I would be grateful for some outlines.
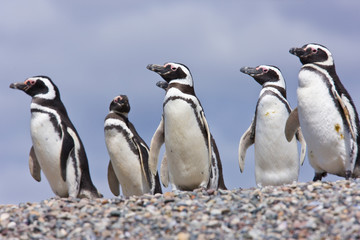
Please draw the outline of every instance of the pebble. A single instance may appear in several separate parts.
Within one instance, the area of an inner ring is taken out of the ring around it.
[[[17,205],[0,205],[0,239],[132,239],[177,239],[181,240],[198,239],[330,239],[358,239],[360,235],[360,180],[341,180],[334,182],[318,182],[298,183],[277,187],[224,190],[208,190],[198,189],[192,192],[167,192],[163,194],[149,195],[138,197],[103,199],[52,198],[36,203],[21,203]]]

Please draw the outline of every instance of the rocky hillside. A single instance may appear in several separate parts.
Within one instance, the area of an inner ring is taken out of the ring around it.
[[[260,189],[255,188],[224,191],[169,192],[162,195],[122,198],[89,200],[85,199],[66,199],[54,198],[37,203],[22,203],[18,205],[0,205],[0,238],[37,239],[169,239],[314,239],[360,239],[360,180],[347,181],[343,180],[335,182],[318,182],[300,183],[278,187],[267,187]]]

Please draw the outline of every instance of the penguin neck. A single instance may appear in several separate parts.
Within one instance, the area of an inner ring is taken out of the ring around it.
[[[323,69],[331,75],[329,76],[337,76],[334,62],[333,64],[322,64],[322,62],[315,62],[311,63],[308,63],[303,65],[301,69],[309,67],[311,68],[313,67]]]
[[[262,90],[266,90],[270,88],[276,89],[286,100],[287,95],[286,97],[286,91],[285,86],[279,85],[281,84],[276,84],[276,82],[269,82],[265,84],[264,83]]]
[[[65,107],[60,99],[60,97],[58,97],[52,100],[37,97],[33,97],[32,99],[32,103],[34,103],[40,105],[44,107],[47,107],[55,110],[65,116],[68,116],[67,111]]]
[[[128,120],[128,113],[124,112],[112,111],[112,112],[116,114],[122,118],[127,122]]]
[[[195,96],[195,92],[193,87],[189,85],[182,84],[177,82],[171,82],[168,87],[167,90],[168,91],[170,90],[168,89],[175,88],[181,91],[182,93],[191,95]]]

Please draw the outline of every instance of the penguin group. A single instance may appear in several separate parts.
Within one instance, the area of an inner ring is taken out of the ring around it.
[[[337,75],[331,52],[325,47],[319,44],[307,44],[302,47],[290,49],[290,53],[298,57],[302,65],[298,76],[297,107],[292,109],[287,100],[285,80],[279,68],[271,65],[260,65],[256,67],[242,67],[239,71],[251,77],[262,86],[251,125],[240,138],[238,156],[240,171],[244,171],[246,152],[250,146],[254,144],[255,162],[255,180],[258,187],[288,184],[296,182],[307,151],[310,165],[314,168],[315,173],[313,181],[321,180],[328,173],[347,178],[356,178],[360,177],[359,136],[360,126],[357,110],[350,96]],[[226,189],[220,155],[202,106],[195,93],[194,82],[189,68],[182,63],[168,62],[162,65],[148,64],[147,69],[160,75],[163,80],[155,84],[165,91],[161,120],[153,136],[149,147],[129,120],[130,104],[127,95],[118,95],[112,99],[104,124],[105,143],[110,159],[108,164],[107,177],[110,190],[116,196],[120,195],[120,187],[124,196],[162,193],[161,182],[164,187],[171,186],[172,191],[192,191],[196,189]],[[41,169],[55,195],[60,197],[95,198],[103,197],[91,180],[87,157],[80,137],[71,121],[61,100],[59,89],[48,76],[36,76],[27,79],[23,82],[10,84],[10,88],[21,90],[32,97],[30,130],[32,142],[29,157],[29,165],[31,176],[37,181],[41,181]],[[166,146],[158,172],[159,156],[162,145]],[[297,141],[301,144],[300,150]]]

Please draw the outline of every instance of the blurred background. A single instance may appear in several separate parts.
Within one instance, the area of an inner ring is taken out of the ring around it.
[[[296,93],[298,72],[301,66],[299,59],[288,52],[291,47],[298,47],[311,42],[323,44],[329,48],[335,60],[338,75],[360,111],[360,85],[358,71],[360,62],[359,1],[337,1],[333,0],[311,1],[265,1],[144,1],[140,2],[110,0],[101,2],[92,0],[69,1],[21,0],[5,0],[0,2],[0,68],[1,72],[0,101],[1,114],[0,129],[0,205],[39,201],[55,196],[43,174],[40,184],[31,177],[28,167],[28,156],[31,145],[30,130],[30,97],[23,93],[9,88],[10,83],[23,81],[30,76],[43,75],[50,76],[60,90],[63,103],[85,146],[93,182],[105,198],[113,198],[107,183],[107,167],[109,159],[104,140],[103,124],[111,100],[118,94],[128,94],[131,106],[129,117],[144,140],[149,144],[161,118],[164,91],[154,85],[162,78],[146,69],[148,63],[160,64],[170,61],[183,63],[189,67],[194,79],[196,93],[204,108],[210,128],[218,146],[222,160],[225,183],[229,189],[255,187],[254,160],[253,146],[248,149],[244,173],[240,173],[238,162],[238,141],[251,123],[261,86],[250,77],[240,72],[240,67],[264,64],[276,65],[281,69],[287,84],[288,99],[292,107],[297,106]],[[300,170],[299,182],[312,181],[314,172],[306,159]],[[341,178],[329,175],[324,181],[334,181]]]

